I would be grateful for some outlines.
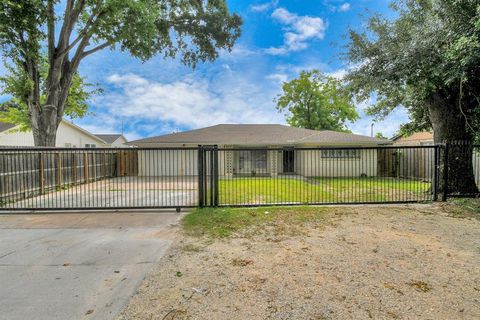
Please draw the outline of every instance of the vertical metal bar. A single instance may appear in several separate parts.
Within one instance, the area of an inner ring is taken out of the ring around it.
[[[438,149],[441,147],[437,145],[435,145],[434,148],[434,152],[433,171],[432,183],[433,191],[433,201],[438,201],[438,168],[439,162],[438,153]]]
[[[44,171],[44,164],[43,153],[41,152],[38,153],[39,159],[39,183],[40,193],[41,195],[44,194],[45,190]]]
[[[443,202],[447,201],[448,195],[448,179],[449,163],[448,165],[449,157],[449,143],[447,142],[444,147],[444,163],[443,170],[444,168],[443,175],[443,191],[442,200]]]
[[[218,151],[218,147],[219,146],[215,145],[213,150],[214,172],[213,171],[214,177],[214,182],[213,187],[214,199],[213,206],[218,207],[219,201],[219,188],[218,190],[219,182],[219,161],[218,157],[219,157]]]
[[[209,205],[211,208],[214,204],[214,190],[213,192],[214,184],[214,164],[213,149],[211,148],[210,147],[208,151],[209,157],[209,185],[210,189],[209,196]]]
[[[203,155],[203,147],[199,144],[197,153],[198,159],[198,166],[197,170],[198,178],[198,204],[200,208],[204,208],[204,191],[203,172],[204,168],[203,167],[204,162]]]

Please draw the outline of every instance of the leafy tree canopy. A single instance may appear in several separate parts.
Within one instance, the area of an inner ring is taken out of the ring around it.
[[[448,157],[448,165],[439,168],[440,174],[447,168],[449,177],[448,184],[441,183],[439,188],[451,193],[464,194],[475,194],[479,191],[475,181],[472,159],[473,147],[465,148],[463,142],[473,142],[480,130],[480,4],[478,0],[397,0],[391,5],[398,15],[392,20],[378,15],[370,18],[365,32],[350,31],[350,41],[346,57],[354,68],[345,77],[352,91],[358,99],[366,101],[374,94],[376,98],[369,109],[370,113],[380,118],[384,117],[398,106],[405,106],[410,114],[411,122],[401,128],[403,132],[433,129],[435,143],[448,142],[453,146],[450,150],[455,156]],[[462,144],[454,143],[462,140]]]
[[[134,57],[144,61],[158,54],[168,58],[179,58],[186,66],[195,67],[196,63],[215,60],[219,56],[220,50],[230,50],[240,35],[241,19],[238,15],[229,13],[225,0],[20,0],[2,0],[0,4],[0,45],[3,55],[16,69],[9,79],[4,79],[4,91],[14,96],[9,106],[17,110],[27,110],[36,145],[51,146],[55,145],[56,131],[63,116],[71,112],[80,116],[81,100],[87,92],[79,88],[84,84],[78,74],[78,67],[83,59],[105,48],[117,49],[128,52]],[[67,103],[69,95],[78,95]],[[13,110],[10,119],[15,119]],[[71,90],[72,85],[78,88]]]
[[[296,127],[318,130],[348,131],[346,124],[347,121],[353,122],[358,119],[358,114],[348,92],[343,87],[342,83],[338,80],[332,77],[327,77],[317,70],[311,71],[302,71],[299,77],[283,84],[282,88],[283,92],[274,100],[277,104],[277,111],[286,113],[287,121],[291,126]]]
[[[411,123],[402,126],[402,132],[413,132],[432,128],[432,114],[428,107],[435,104],[447,104],[453,113],[453,117],[461,117],[470,135],[478,135],[480,124],[479,92],[480,88],[480,3],[475,0],[403,0],[394,2],[390,5],[398,14],[394,21],[381,16],[375,16],[369,19],[365,32],[350,31],[350,40],[346,57],[351,64],[356,66],[346,77],[351,89],[359,99],[367,101],[372,93],[376,93],[376,102],[368,108],[369,113],[381,119],[390,113],[395,108],[400,105],[406,107],[410,113]],[[437,130],[436,134],[448,139],[448,134]]]
[[[375,135],[376,138],[387,139],[389,139],[381,132],[377,132]]]
[[[9,100],[0,104],[0,122],[19,124],[20,131],[27,131],[31,130],[31,124],[28,107],[26,101],[28,95],[29,81],[28,77],[21,67],[5,64],[9,75],[0,78],[0,86],[2,94],[12,96]],[[95,85],[86,82],[77,72],[73,77],[66,103],[64,115],[72,119],[84,117],[88,111],[88,106],[87,101],[94,95],[101,93],[103,90],[95,87]],[[46,98],[45,91],[45,81],[48,70],[48,65],[46,59],[44,59],[40,70],[41,90],[40,102],[44,103]]]

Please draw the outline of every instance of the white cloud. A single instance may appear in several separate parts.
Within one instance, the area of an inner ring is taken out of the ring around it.
[[[351,6],[350,3],[345,3],[343,4],[338,7],[338,11],[341,12],[345,12],[349,10],[350,10]]]
[[[347,2],[343,2],[342,0],[323,0],[323,4],[331,11],[334,12],[346,12],[350,10],[351,8],[351,3]]]
[[[264,12],[276,7],[277,7],[278,3],[278,0],[273,0],[271,1],[266,3],[262,3],[250,6],[250,10],[254,12]]]
[[[283,117],[277,113],[271,101],[278,91],[278,86],[258,86],[230,71],[226,71],[215,80],[209,81],[188,77],[174,82],[166,83],[150,81],[140,76],[133,74],[120,75],[115,73],[107,79],[110,84],[117,88],[116,93],[105,96],[102,102],[108,113],[122,115],[126,121],[138,121],[138,123],[169,123],[171,127],[199,128],[220,123],[284,123]],[[164,127],[160,133],[157,126],[157,131],[150,134],[157,134],[164,133]]]
[[[266,53],[273,55],[283,55],[291,52],[300,51],[308,48],[308,41],[316,39],[323,39],[325,35],[325,30],[328,28],[326,23],[321,17],[300,16],[283,8],[277,8],[272,14],[272,18],[284,25],[284,44],[279,47],[272,47],[267,49]]]
[[[235,59],[249,57],[258,53],[254,50],[248,48],[240,44],[236,44],[232,49],[231,51],[225,50],[224,49],[220,50],[220,57],[224,59]]]
[[[354,123],[347,126],[351,129],[353,133],[362,135],[371,136],[371,126],[374,122],[374,135],[379,132],[380,132],[385,136],[389,138],[393,137],[397,133],[399,129],[401,124],[409,121],[408,113],[406,109],[402,107],[397,108],[387,116],[384,120],[380,121],[376,121],[372,116],[366,116],[365,111],[366,107],[370,105],[372,101],[369,101],[358,104],[356,107],[357,111],[360,115],[360,119]]]
[[[345,76],[347,74],[347,70],[345,69],[339,69],[332,72],[327,72],[326,75],[337,79],[338,80],[342,80]]]
[[[282,84],[284,82],[288,81],[288,75],[281,73],[275,73],[267,76],[267,79],[271,80],[280,84]]]

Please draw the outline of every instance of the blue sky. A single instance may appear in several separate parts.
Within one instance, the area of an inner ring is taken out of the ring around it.
[[[340,76],[348,66],[340,58],[348,27],[361,28],[366,15],[378,12],[389,15],[388,0],[363,0],[349,1],[327,0],[260,0],[254,1],[228,0],[230,11],[241,15],[244,21],[242,35],[232,52],[223,52],[217,61],[200,65],[193,71],[175,60],[165,60],[160,56],[143,63],[122,52],[106,50],[95,54],[85,59],[80,66],[80,71],[91,83],[97,83],[104,89],[104,93],[90,101],[90,114],[82,119],[76,119],[75,123],[95,133],[114,133],[123,130],[128,139],[132,139],[168,133],[222,123],[285,123],[284,115],[277,113],[273,99],[281,90],[281,83],[297,76],[301,70],[317,68],[326,73]],[[398,109],[384,121],[375,124],[375,131],[391,136],[408,118],[403,110]],[[363,114],[364,105],[359,105],[358,109],[362,116],[360,120],[348,127],[355,133],[369,135],[372,119]]]

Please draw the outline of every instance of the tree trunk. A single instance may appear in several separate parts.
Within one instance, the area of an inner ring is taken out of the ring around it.
[[[472,135],[467,131],[465,119],[458,108],[444,99],[438,94],[433,94],[427,102],[430,118],[434,133],[434,143],[448,143],[448,179],[447,190],[449,194],[472,194],[480,192],[476,185],[473,167],[473,149],[472,145],[473,139]],[[440,162],[439,190],[443,192],[445,187],[443,178],[445,173],[444,160],[444,152],[442,152]]]
[[[38,130],[34,131],[33,130],[34,140],[35,146],[48,147],[55,147],[56,145],[57,126],[56,123],[51,124],[53,123],[46,121],[41,121],[45,124],[39,126]]]
[[[75,72],[76,68],[72,68],[69,62],[64,60],[60,60],[63,64],[60,66],[57,65],[57,61],[50,63],[55,65],[55,67],[51,68],[47,81],[48,85],[46,89],[46,101],[37,116],[38,120],[36,121],[32,118],[32,125],[35,145],[38,146],[56,147],[56,140],[57,130],[63,118],[65,106],[67,101],[71,81]]]
[[[35,146],[50,147],[56,147],[56,138],[58,126],[60,123],[57,113],[58,107],[54,107],[51,105],[47,105],[42,108],[42,111],[37,114],[35,121],[32,116],[32,130],[34,141]]]

